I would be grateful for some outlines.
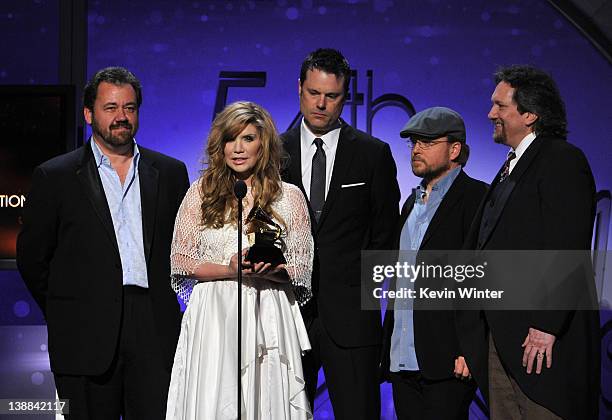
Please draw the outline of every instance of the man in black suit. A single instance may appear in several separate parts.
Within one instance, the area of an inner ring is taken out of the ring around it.
[[[393,233],[397,220],[400,193],[396,178],[396,168],[389,145],[349,126],[340,117],[348,91],[350,76],[349,64],[339,51],[331,49],[319,49],[310,54],[302,64],[298,88],[303,119],[300,125],[283,134],[285,148],[291,158],[289,167],[284,176],[285,180],[300,187],[309,203],[315,241],[315,259],[313,273],[313,300],[302,311],[309,333],[313,350],[304,357],[304,373],[309,397],[312,406],[316,392],[318,369],[323,366],[330,398],[336,419],[374,419],[380,417],[380,395],[378,379],[378,367],[381,336],[380,312],[361,310],[361,279],[360,272],[361,250],[391,249],[393,245]]]
[[[69,400],[70,419],[150,419],[164,419],[171,367],[180,328],[180,309],[169,280],[170,267],[169,256],[175,215],[188,187],[187,171],[184,163],[136,145],[134,138],[138,127],[138,115],[142,99],[140,82],[124,68],[112,67],[98,71],[84,89],[84,115],[94,134],[85,146],[44,163],[35,170],[23,217],[23,227],[17,242],[17,263],[23,279],[44,314],[47,323],[50,361],[59,397]]]
[[[467,240],[468,248],[483,250],[590,250],[595,208],[595,185],[589,165],[582,151],[567,141],[565,106],[554,81],[548,74],[529,66],[513,66],[501,69],[495,74],[496,87],[492,97],[492,107],[488,116],[494,125],[494,141],[510,147],[506,161],[494,179]],[[593,310],[570,310],[566,307],[558,310],[530,310],[462,312],[458,323],[461,327],[459,335],[467,363],[479,386],[489,401],[492,419],[596,419],[598,413],[600,346],[598,312]],[[583,294],[592,286],[593,279],[580,273],[564,284]],[[544,301],[552,296],[540,291],[541,296],[528,296]],[[538,281],[549,282],[545,276]]]
[[[427,257],[424,251],[414,256],[415,251],[448,250],[460,250],[468,232],[479,205],[487,190],[487,185],[468,176],[462,169],[467,162],[469,155],[464,122],[458,113],[448,108],[434,107],[415,114],[401,131],[401,137],[410,137],[412,172],[423,180],[404,203],[396,232],[396,249],[413,252],[400,255],[400,260],[413,259],[412,263]],[[453,311],[447,310],[413,310],[412,302],[407,298],[395,300],[388,305],[383,329],[384,335],[381,369],[384,377],[392,383],[394,403],[398,419],[432,420],[445,419],[468,419],[470,405],[475,393],[475,384],[471,379],[459,346]],[[401,290],[411,288],[410,279],[398,278],[392,282],[391,289]],[[417,286],[426,280],[416,279]]]

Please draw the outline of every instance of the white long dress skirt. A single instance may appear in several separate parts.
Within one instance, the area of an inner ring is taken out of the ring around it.
[[[312,416],[305,390],[301,360],[302,352],[311,348],[298,305],[294,299],[290,284],[279,284],[260,279],[244,280],[242,288],[242,331],[241,384],[242,388],[241,417],[245,419],[310,419]],[[196,419],[200,420],[237,419],[237,309],[236,280],[202,282],[194,287],[182,321],[182,326],[174,361],[168,398],[166,419]]]

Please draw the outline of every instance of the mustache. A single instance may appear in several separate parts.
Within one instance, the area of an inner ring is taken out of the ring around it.
[[[132,125],[128,122],[127,121],[123,122],[118,122],[109,126],[110,130],[115,129],[123,127],[128,129],[132,129]]]

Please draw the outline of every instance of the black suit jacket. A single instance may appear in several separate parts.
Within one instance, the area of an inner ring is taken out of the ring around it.
[[[461,171],[456,178],[444,197],[429,225],[421,243],[420,250],[461,250],[477,210],[487,190],[487,184],[472,178]],[[455,328],[455,319],[452,311],[434,310],[436,311],[414,310],[414,332],[416,356],[421,374],[426,378],[432,380],[446,379],[453,376],[455,358],[462,354]],[[391,339],[394,323],[393,301],[390,301],[387,307],[383,329],[384,335],[382,353],[381,373],[386,379],[389,371]],[[415,195],[414,191],[404,204],[396,231],[396,249],[399,249],[401,231],[414,205]],[[391,281],[390,290],[395,289],[395,282]]]
[[[466,353],[467,362],[481,389],[488,399],[488,381],[487,360],[488,348],[487,333],[490,328],[500,358],[509,372],[529,397],[565,419],[597,419],[600,373],[600,340],[598,311],[543,311],[501,311],[461,312],[458,316],[461,344]],[[480,233],[484,205],[490,205],[491,192],[499,182],[499,172],[495,178],[488,195],[480,209],[466,244],[466,248],[492,250],[590,250],[595,208],[595,185],[589,165],[581,150],[561,139],[538,136],[524,153],[506,181],[508,191],[499,198],[502,202],[502,209],[487,220],[487,233]],[[553,348],[553,364],[551,369],[543,368],[542,374],[527,375],[521,363],[523,352],[521,347],[530,327],[554,334],[557,338]],[[589,286],[592,279],[578,279],[580,287]]]
[[[379,345],[381,337],[381,320],[379,311],[361,309],[361,280],[360,267],[362,250],[379,250],[392,249],[394,242],[394,229],[397,224],[400,194],[396,176],[396,167],[389,145],[364,133],[343,122],[335,158],[333,172],[328,193],[319,222],[315,221],[311,214],[315,244],[315,253],[313,273],[313,303],[303,312],[307,325],[313,316],[319,316],[328,333],[338,345],[348,347]],[[302,182],[300,139],[300,125],[282,135],[285,149],[290,156],[290,165],[283,175],[284,180],[298,186],[306,196]]]
[[[17,241],[17,264],[24,281],[43,312],[48,326],[48,348],[52,371],[59,374],[82,375],[102,374],[110,365],[118,342],[122,309],[122,268],[111,216],[91,147],[89,143],[79,149],[46,162],[35,169],[31,189],[24,209],[22,230]],[[169,280],[170,266],[169,254],[175,216],[189,183],[185,164],[140,146],[139,174],[142,210],[143,236],[150,296],[154,312],[154,319],[166,364],[171,367],[180,328],[180,309]]]

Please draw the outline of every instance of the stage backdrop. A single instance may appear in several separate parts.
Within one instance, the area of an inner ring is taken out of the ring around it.
[[[137,142],[187,162],[192,182],[202,168],[202,154],[220,87],[247,76],[220,72],[259,72],[249,75],[251,87],[228,87],[227,102],[252,99],[270,110],[281,132],[287,129],[299,111],[297,89],[300,63],[309,52],[320,47],[335,47],[345,54],[356,73],[357,89],[352,91],[352,106],[346,106],[343,118],[368,131],[368,106],[383,95],[392,94],[372,119],[370,133],[390,143],[398,167],[403,199],[418,180],[410,172],[409,151],[398,132],[408,119],[407,111],[392,104],[412,105],[416,111],[435,105],[449,106],[463,115],[472,152],[466,170],[472,176],[490,182],[506,157],[507,149],[492,142],[492,126],[486,118],[494,85],[492,74],[499,65],[532,64],[552,73],[566,101],[571,142],[584,149],[594,172],[598,190],[612,189],[612,141],[609,99],[612,95],[612,67],[578,31],[546,1],[477,0],[468,2],[446,1],[350,0],[322,1],[312,0],[242,1],[89,1],[88,75],[111,64],[128,67],[142,80],[144,96]],[[4,39],[0,67],[0,84],[57,83],[57,0],[5,1],[0,6],[0,31]],[[17,297],[7,299],[15,318],[23,319],[23,309],[13,310]],[[2,282],[14,281],[17,275],[0,273]],[[390,400],[386,400],[383,410],[391,418]],[[322,408],[316,415],[322,419],[330,413]],[[36,316],[34,308],[27,316]]]

